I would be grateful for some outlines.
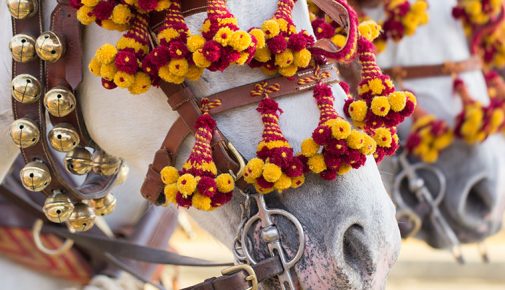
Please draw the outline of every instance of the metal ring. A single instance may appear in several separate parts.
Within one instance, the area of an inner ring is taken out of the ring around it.
[[[303,228],[301,224],[295,216],[288,212],[284,210],[278,209],[267,209],[266,211],[270,216],[275,215],[280,215],[286,217],[290,222],[294,224],[298,232],[299,247],[295,256],[291,260],[286,262],[286,270],[291,268],[302,258],[305,245],[305,238]],[[260,220],[259,213],[253,216],[245,223],[241,239],[244,254],[249,262],[249,263],[253,265],[258,263],[252,256],[248,249],[246,245],[246,240],[247,234],[252,225],[258,220]]]
[[[418,215],[413,211],[409,209],[401,209],[397,210],[396,217],[397,221],[401,221],[401,217],[407,217],[408,220],[412,222],[414,226],[412,230],[403,238],[407,239],[416,236],[417,234],[420,230],[422,225],[422,221]]]
[[[40,235],[44,223],[41,219],[37,219],[34,224],[33,228],[32,229],[32,233],[34,242],[38,250],[39,250],[45,254],[52,256],[58,256],[64,254],[70,250],[74,243],[74,241],[70,239],[66,239],[62,246],[56,249],[50,249],[45,246],[42,241]]]

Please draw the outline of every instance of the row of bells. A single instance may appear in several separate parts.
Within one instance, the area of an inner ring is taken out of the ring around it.
[[[90,229],[94,226],[95,220],[97,215],[103,216],[111,213],[115,209],[116,203],[116,198],[111,194],[107,194],[105,197],[85,202],[81,202],[74,204],[72,202],[64,193],[55,193],[54,195],[46,199],[43,208],[44,213],[49,220],[55,223],[61,223],[66,222],[69,228],[74,231],[86,231]]]

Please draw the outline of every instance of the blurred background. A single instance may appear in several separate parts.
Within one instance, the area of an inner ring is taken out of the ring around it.
[[[488,290],[505,289],[505,230],[485,241],[489,263],[484,263],[481,254],[481,250],[478,245],[463,245],[463,252],[466,264],[462,265],[457,264],[449,251],[432,249],[422,242],[412,239],[403,242],[401,253],[398,261],[390,275],[386,289],[395,290],[470,290],[484,289]],[[187,223],[184,231],[180,226],[170,240],[170,246],[180,254],[193,256],[216,261],[232,261],[232,253],[210,235],[200,228],[185,215],[182,221]],[[161,274],[165,284],[181,288],[201,282],[207,278],[220,274],[220,268],[164,267]]]

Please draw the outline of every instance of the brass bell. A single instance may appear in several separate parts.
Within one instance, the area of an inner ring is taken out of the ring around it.
[[[92,166],[91,153],[86,149],[82,147],[76,147],[75,149],[67,153],[64,159],[65,167],[70,173],[77,175],[83,175],[88,173],[92,170]]]
[[[11,52],[14,61],[24,63],[31,61],[36,57],[35,48],[35,40],[31,36],[24,34],[18,34],[13,36],[9,43],[9,48]]]
[[[53,88],[46,93],[44,99],[44,104],[48,112],[53,116],[58,117],[62,117],[66,116],[74,110],[76,105],[76,99],[73,93],[67,89],[61,88]]]
[[[80,232],[87,231],[92,228],[95,222],[96,215],[93,209],[89,206],[83,203],[79,203],[74,205],[74,209],[67,221],[67,224],[70,230]]]
[[[56,150],[62,152],[67,152],[72,151],[75,147],[79,145],[80,139],[79,135],[75,129],[69,124],[63,123],[64,124],[59,124],[54,127],[49,131],[48,136],[49,141],[52,147]]]
[[[109,193],[104,197],[99,199],[95,199],[94,201],[94,205],[95,213],[98,215],[103,216],[112,213],[116,206],[116,199],[113,195]]]
[[[21,118],[16,120],[11,124],[9,132],[11,137],[13,141],[18,147],[23,148],[27,148],[39,142],[40,136],[40,131],[38,127],[32,120],[25,118]]]
[[[116,173],[122,163],[120,159],[114,156],[108,154],[101,150],[97,150],[92,156],[93,166],[93,171],[98,174],[106,176],[112,175]]]
[[[48,220],[55,223],[61,223],[67,221],[74,209],[74,206],[69,198],[65,194],[61,193],[55,193],[54,195],[46,199],[43,207],[43,211]]]
[[[42,191],[50,184],[52,179],[50,173],[49,168],[45,164],[40,161],[32,161],[27,164],[21,169],[20,174],[20,178],[23,185],[27,190],[32,191]]]
[[[21,103],[26,104],[30,104],[35,102],[39,100],[41,89],[41,84],[36,78],[31,75],[27,74],[20,74],[13,79],[11,83],[12,87],[12,95],[15,100]]]
[[[127,180],[129,172],[129,168],[124,160],[119,169],[119,171],[116,178],[115,185],[119,185],[123,183]]]
[[[65,47],[63,41],[58,35],[51,31],[48,31],[43,33],[36,39],[35,44],[35,49],[38,56],[43,60],[49,62],[55,62],[59,60],[63,55],[65,51]]]
[[[28,18],[32,16],[37,12],[38,6],[38,1],[34,0],[7,0],[7,5],[10,13],[13,18],[20,19],[24,19]]]

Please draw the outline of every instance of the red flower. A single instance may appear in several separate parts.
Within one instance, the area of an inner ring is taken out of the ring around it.
[[[266,189],[271,188],[274,186],[274,183],[269,182],[264,179],[263,176],[260,176],[260,177],[256,179],[257,184],[262,188]]]
[[[304,33],[300,32],[299,33],[291,35],[289,38],[288,43],[288,47],[292,49],[294,51],[299,51],[307,47],[307,38],[302,34]]]
[[[335,169],[328,169],[320,173],[320,176],[324,179],[329,181],[334,180],[337,176],[337,170]]]
[[[121,71],[125,72],[129,74],[133,74],[137,71],[138,67],[137,59],[136,54],[132,52],[127,50],[121,50],[123,51],[119,51],[115,59],[115,64],[118,70]]]
[[[189,52],[187,48],[186,44],[181,41],[171,41],[168,48],[170,57],[173,58],[177,59],[184,58],[188,55]]]
[[[198,183],[197,188],[200,193],[206,196],[210,197],[214,196],[217,192],[217,186],[215,181],[212,177],[203,176]]]
[[[233,191],[232,191],[228,193],[226,193],[218,192],[218,193],[214,195],[211,199],[211,206],[214,207],[218,207],[229,202],[231,200],[233,193]]]
[[[221,47],[217,42],[213,41],[207,41],[204,46],[203,49],[203,53],[206,59],[211,62],[215,62],[218,61],[221,56]]]
[[[170,58],[170,52],[168,48],[164,46],[161,45],[153,49],[153,50],[149,55],[151,58],[152,62],[156,65],[158,69],[162,66],[168,63]]]
[[[281,53],[282,52],[287,49],[287,42],[283,36],[279,34],[279,35],[276,36],[268,40],[267,43],[268,47],[272,53],[277,54]]]
[[[323,145],[327,143],[331,135],[331,129],[327,126],[319,126],[313,131],[312,136],[313,140],[318,144],[321,145]]]
[[[295,157],[291,160],[291,164],[286,168],[286,172],[285,172],[288,177],[297,177],[302,175],[303,174],[304,166],[300,158],[296,157]]]
[[[93,14],[97,19],[101,20],[105,20],[109,18],[112,14],[114,7],[115,6],[113,1],[99,1],[99,2],[93,9]]]
[[[117,85],[112,81],[107,80],[103,78],[101,79],[102,85],[105,89],[113,89],[117,87]]]
[[[189,208],[192,204],[192,200],[191,196],[189,196],[186,198],[180,193],[178,192],[176,195],[176,201],[178,205],[185,208]]]
[[[138,4],[140,8],[146,11],[150,11],[154,10],[157,6],[158,2],[157,0],[138,0]]]

